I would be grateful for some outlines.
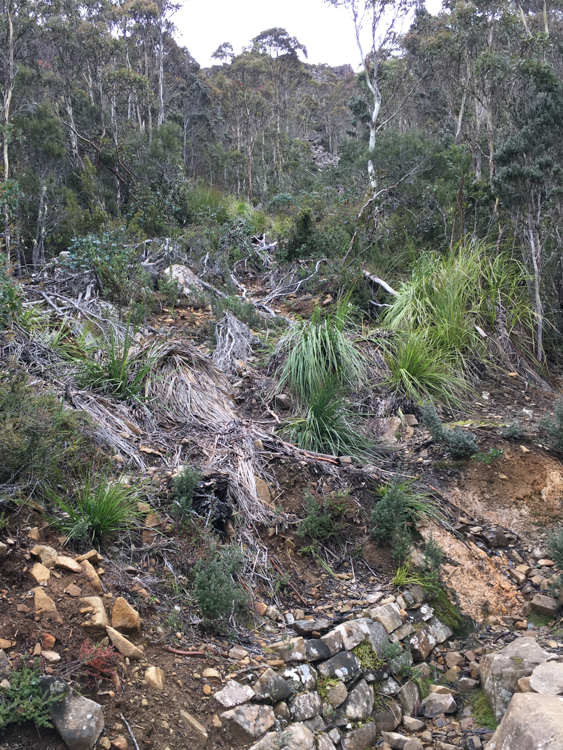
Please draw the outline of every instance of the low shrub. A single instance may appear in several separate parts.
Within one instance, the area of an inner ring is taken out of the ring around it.
[[[242,322],[246,323],[251,329],[257,330],[263,327],[263,320],[252,303],[244,301],[237,297],[233,297],[221,298],[217,297],[212,300],[211,304],[214,315],[217,321],[222,319],[226,310],[232,312],[235,317]]]
[[[8,275],[7,268],[8,261],[5,254],[0,253],[0,326],[5,327],[9,327],[18,317],[22,310],[21,301],[22,292],[18,283]]]
[[[427,405],[421,408],[421,413],[422,421],[429,430],[436,441],[444,444],[449,452],[453,459],[460,459],[470,457],[477,453],[478,448],[478,444],[474,436],[458,427],[451,429],[443,426],[435,409],[432,405]]]
[[[304,500],[305,518],[299,523],[296,534],[300,537],[309,537],[314,543],[318,542],[325,543],[332,541],[339,541],[346,524],[344,519],[347,511],[347,507],[341,494],[332,494],[320,500],[315,497],[310,489],[306,489]]]
[[[514,420],[501,429],[500,433],[503,438],[508,439],[518,439],[526,436],[526,430],[521,421],[519,420]]]
[[[201,473],[196,469],[186,464],[176,476],[173,483],[174,493],[174,499],[172,505],[172,513],[181,520],[185,520],[192,508],[193,495],[195,490],[201,481]]]
[[[112,480],[108,475],[95,477],[94,474],[89,474],[82,480],[81,484],[70,493],[64,496],[51,489],[45,492],[50,503],[56,510],[61,511],[64,516],[52,519],[56,526],[66,533],[67,537],[80,545],[85,544],[99,546],[104,545],[119,534],[131,529],[138,515],[136,505],[138,495],[136,489],[119,480]]]
[[[33,667],[27,666],[24,657],[20,657],[20,664],[15,666],[10,676],[8,688],[2,688],[0,703],[0,730],[4,729],[11,724],[21,725],[28,721],[33,721],[36,727],[52,727],[49,716],[49,707],[58,700],[58,696],[44,696],[40,683],[41,672],[40,667],[40,660],[36,659]]]
[[[540,430],[546,435],[549,447],[558,452],[563,454],[563,397],[556,400],[553,405],[553,414],[540,421],[539,426]]]
[[[195,579],[194,594],[198,605],[204,619],[204,626],[220,631],[225,629],[224,621],[233,614],[241,614],[248,600],[248,595],[242,587],[234,581],[233,576],[242,568],[242,554],[238,548],[219,548],[216,543],[212,543],[204,556],[195,566]]]
[[[84,676],[86,683],[93,688],[98,680],[103,679],[114,681],[117,675],[116,667],[119,661],[119,655],[114,648],[110,646],[106,647],[101,644],[93,644],[87,639],[81,644],[79,659],[83,666],[84,670]]]

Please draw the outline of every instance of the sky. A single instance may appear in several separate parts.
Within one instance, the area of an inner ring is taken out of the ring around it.
[[[332,7],[322,0],[218,0],[182,0],[182,6],[173,19],[179,31],[180,43],[187,47],[192,56],[204,67],[218,63],[211,60],[211,55],[223,42],[230,42],[236,54],[262,31],[275,27],[283,28],[307,48],[309,63],[325,63],[334,66],[350,63],[356,70],[361,63],[355,40],[353,24],[349,14],[343,9]],[[435,12],[440,0],[429,0],[427,6],[431,12]]]

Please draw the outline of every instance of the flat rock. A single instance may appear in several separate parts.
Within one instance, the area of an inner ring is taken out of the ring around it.
[[[36,545],[32,548],[31,553],[33,555],[39,557],[41,562],[45,567],[50,568],[54,567],[58,554],[54,549],[49,546],[45,545]]]
[[[76,561],[80,563],[87,560],[92,564],[97,564],[102,562],[103,558],[98,551],[94,550],[90,550],[90,551],[81,555],[76,558]]]
[[[344,715],[349,722],[359,721],[363,721],[367,719],[372,711],[374,703],[374,692],[372,687],[363,678],[358,684],[349,694],[346,700],[337,713]]]
[[[452,629],[447,626],[440,620],[436,617],[432,617],[429,622],[429,624],[436,639],[436,643],[440,644],[452,637],[453,633]]]
[[[306,647],[304,639],[300,637],[297,638],[293,638],[287,641],[280,641],[272,644],[270,648],[278,653],[281,659],[287,662],[296,661],[306,661]]]
[[[181,708],[179,712],[182,719],[195,733],[203,744],[207,743],[208,737],[208,733],[205,727],[194,717],[189,713]]]
[[[322,705],[320,695],[316,692],[298,694],[290,706],[290,713],[294,721],[301,722],[308,719],[312,719],[320,713]]]
[[[313,750],[315,747],[315,738],[312,732],[304,725],[300,723],[295,723],[280,733],[273,732],[268,734],[257,743],[251,746],[248,750]],[[330,748],[322,745],[319,741],[318,750],[330,750]]]
[[[532,691],[539,694],[545,694],[558,695],[563,693],[563,663],[559,662],[547,662],[537,666],[529,679],[529,685]]]
[[[399,733],[393,732],[382,732],[382,737],[384,742],[386,742],[389,746],[395,750],[403,750],[410,738],[403,735]]]
[[[321,637],[321,639],[329,649],[331,656],[335,655],[344,649],[341,631],[335,629]]]
[[[415,718],[409,716],[405,716],[402,721],[403,725],[408,732],[418,732],[423,731],[426,727],[425,722]]]
[[[299,635],[309,635],[315,632],[323,632],[332,626],[332,622],[327,619],[319,619],[317,620],[299,620],[294,622],[293,627]]]
[[[225,710],[248,702],[254,697],[255,691],[249,686],[241,684],[235,680],[230,680],[227,684],[225,688],[215,693],[214,697]],[[267,670],[270,672],[273,670]]]
[[[35,563],[32,568],[30,572],[31,576],[37,584],[45,583],[49,581],[51,574],[50,570],[45,566],[41,563]]]
[[[106,632],[115,648],[123,655],[131,659],[140,659],[144,658],[144,652],[133,644],[124,636],[116,630],[109,626],[106,626]]]
[[[341,634],[344,649],[350,651],[362,642],[365,638],[365,634],[358,622],[354,620],[351,620],[336,627],[335,630]]]
[[[317,674],[314,668],[309,664],[296,664],[283,670],[282,677],[286,681],[294,693],[299,693],[305,691],[315,690],[317,683]]]
[[[275,716],[273,708],[270,706],[251,704],[247,704],[229,710],[220,714],[220,719],[226,725],[232,741],[243,744],[251,742],[257,739],[267,732],[275,723]]]
[[[536,594],[531,601],[532,610],[537,613],[549,616],[555,616],[561,607],[560,602],[556,600],[552,597],[541,594]]]
[[[390,642],[395,643],[399,642],[403,640],[414,633],[415,633],[415,629],[411,622],[406,622],[398,628],[388,636]]]
[[[373,746],[377,738],[377,730],[374,722],[369,722],[361,727],[347,732],[346,736],[341,741],[342,750],[364,750]]]
[[[341,651],[330,659],[318,665],[318,669],[321,674],[326,677],[334,676],[346,682],[361,671],[361,664],[358,658],[352,653],[348,651]]]
[[[306,648],[306,653],[307,661],[314,662],[316,661],[329,659],[332,655],[330,649],[322,639],[309,639],[305,642]]]
[[[260,677],[256,682],[253,688],[253,694],[255,694],[257,699],[276,703],[280,701],[284,701],[292,695],[292,689],[288,682],[280,675],[269,667]],[[246,685],[244,690],[251,690]],[[218,694],[215,694],[216,699]],[[231,706],[224,706],[227,708]]]
[[[229,651],[229,658],[239,661],[246,658],[248,655],[248,651],[240,646],[233,646]]]
[[[457,681],[456,686],[457,690],[461,692],[468,692],[477,688],[479,684],[478,680],[467,677],[462,677]]]
[[[45,695],[61,697],[58,701],[52,704],[49,709],[50,719],[67,746],[69,750],[93,750],[104,727],[102,706],[95,702],[77,693],[60,678],[42,676],[40,680],[41,687]]]
[[[141,629],[141,618],[138,612],[122,597],[118,597],[115,601],[112,611],[111,619],[113,628],[127,635],[140,635]]]
[[[373,620],[381,624],[385,629],[388,634],[391,633],[403,624],[400,607],[396,603],[392,602],[372,609],[370,613]]]
[[[487,746],[487,750],[538,750],[542,748],[553,750],[563,750],[563,699],[558,696],[529,693],[515,693],[499,726]]]
[[[68,556],[62,556],[58,555],[55,561],[55,567],[59,568],[75,573],[81,573],[82,571],[81,565],[74,559]]]
[[[521,636],[498,652],[483,656],[480,662],[480,673],[482,686],[496,721],[500,722],[514,693],[518,691],[518,680],[523,677],[530,676],[537,666],[547,661],[549,654],[540,647],[534,639]]]

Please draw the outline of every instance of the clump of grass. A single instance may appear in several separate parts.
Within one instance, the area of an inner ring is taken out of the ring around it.
[[[458,427],[454,429],[450,429],[443,426],[434,406],[430,405],[425,405],[421,410],[422,421],[431,433],[434,439],[438,442],[444,443],[446,447],[453,459],[460,459],[470,457],[477,453],[478,445],[474,436]]]
[[[348,298],[344,297],[339,302],[335,311],[323,318],[320,309],[316,308],[310,320],[299,323],[281,337],[277,350],[288,354],[280,373],[277,392],[281,392],[288,385],[297,403],[305,407],[317,400],[330,382],[335,392],[343,388],[358,389],[366,379],[366,364],[362,355],[355,346],[349,335],[353,331]]]
[[[54,523],[67,534],[68,538],[80,544],[92,544],[98,547],[104,545],[119,534],[131,529],[138,515],[136,507],[137,490],[118,480],[113,480],[106,475],[96,477],[92,474],[88,474],[71,494],[63,496],[51,489],[46,494],[49,501],[54,508],[63,513],[63,517],[54,518]]]
[[[313,394],[309,405],[302,416],[298,416],[288,420],[282,429],[282,434],[291,442],[305,450],[338,456],[347,455],[360,460],[378,454],[374,443],[355,427],[350,424],[350,417],[340,395],[335,380],[331,379],[323,384],[318,391]]]
[[[11,724],[21,725],[28,721],[33,721],[36,727],[52,727],[49,715],[50,706],[59,700],[59,696],[44,696],[40,682],[41,675],[40,660],[36,659],[33,667],[27,666],[24,657],[20,657],[20,662],[10,675],[9,688],[1,688],[0,713],[0,730],[4,729]]]
[[[563,454],[563,398],[559,398],[554,402],[552,415],[547,417],[540,421],[539,426],[540,430],[547,436],[549,447],[558,452]]]
[[[241,613],[248,601],[248,595],[242,587],[234,581],[233,576],[242,568],[242,554],[238,548],[219,548],[215,543],[211,543],[205,555],[195,566],[195,583],[194,592],[196,600],[204,618],[204,623],[206,627],[217,630],[225,630],[225,625],[224,621],[233,614]]]

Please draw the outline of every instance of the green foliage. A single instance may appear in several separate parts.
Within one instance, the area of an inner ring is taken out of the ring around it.
[[[166,302],[172,311],[176,307],[182,288],[178,281],[172,277],[170,272],[167,277],[166,271],[159,281],[159,290],[165,295]]]
[[[204,223],[209,222],[219,224],[225,223],[229,217],[227,197],[216,188],[201,185],[192,189],[187,196],[187,219],[189,223]]]
[[[38,489],[55,481],[63,468],[74,462],[79,451],[85,448],[85,427],[87,423],[85,416],[64,407],[63,403],[52,393],[37,393],[28,385],[26,373],[14,368],[7,368],[0,379],[0,483],[15,482],[25,486],[33,483]]]
[[[415,402],[419,402],[429,399],[435,399],[454,404],[459,404],[463,393],[469,388],[466,380],[454,370],[455,363],[434,346],[426,332],[415,332],[398,335],[385,346],[385,360],[390,372],[385,382],[394,391]]]
[[[495,719],[486,697],[482,690],[478,690],[469,694],[467,698],[472,710],[472,717],[477,727],[485,727],[492,731],[496,729],[498,725]]]
[[[450,600],[444,588],[440,588],[432,592],[431,597],[431,604],[434,610],[435,616],[455,632],[462,624],[462,618],[456,607]]]
[[[4,327],[9,327],[18,317],[22,310],[21,303],[21,289],[14,279],[9,276],[7,270],[7,258],[4,254],[0,253],[0,325]]]
[[[540,421],[539,426],[540,430],[546,435],[548,439],[549,447],[558,452],[563,454],[563,397],[556,399],[553,405],[553,414]]]
[[[458,427],[454,429],[445,428],[442,424],[435,408],[431,405],[427,405],[421,408],[422,421],[427,426],[433,437],[438,442],[444,443],[446,447],[453,459],[460,459],[469,457],[473,455],[477,452],[478,446],[476,439],[471,433],[465,431]]]
[[[224,630],[224,620],[234,613],[241,613],[248,600],[248,596],[244,589],[233,580],[233,575],[239,571],[242,565],[242,554],[238,548],[220,548],[212,542],[203,558],[195,565],[195,581],[194,594],[203,616],[205,625],[218,630]]]
[[[84,477],[78,486],[72,489],[73,492],[62,495],[50,488],[46,493],[50,505],[64,515],[53,519],[56,526],[66,533],[68,538],[83,546],[92,544],[99,547],[109,542],[119,534],[131,530],[138,515],[136,505],[138,497],[137,490],[121,480],[113,480],[107,475],[95,475],[91,473]]]
[[[305,450],[338,456],[348,455],[359,460],[376,454],[376,449],[372,441],[361,433],[358,429],[350,424],[350,416],[332,378],[322,386],[317,393],[312,395],[310,404],[303,415],[289,419],[282,429],[282,433],[286,439]]]
[[[92,356],[80,357],[75,360],[78,366],[78,374],[77,379],[81,387],[97,390],[118,398],[140,400],[142,396],[146,377],[150,373],[153,362],[146,354],[142,357],[135,352],[135,329],[129,320],[122,340],[112,328],[108,339],[104,338],[100,343],[101,353],[98,360]]]
[[[263,327],[264,322],[262,318],[256,310],[256,307],[250,302],[245,302],[237,297],[232,296],[225,298],[214,298],[211,303],[214,315],[217,321],[222,319],[226,310],[232,312],[235,317],[242,322],[246,323],[251,329],[258,330]]]
[[[320,500],[315,497],[310,489],[306,489],[304,499],[304,507],[306,514],[305,518],[301,520],[297,528],[297,536],[302,537],[308,537],[314,542],[326,543],[332,541],[339,541],[342,533],[346,525],[344,520],[347,508],[342,496],[338,493],[332,493]]]
[[[369,641],[366,639],[353,649],[353,652],[359,660],[364,670],[375,671],[384,668],[386,663],[373,649]]]
[[[395,557],[401,562],[405,561],[412,546],[412,530],[416,528],[417,524],[425,518],[436,519],[440,517],[440,513],[437,507],[429,497],[413,489],[411,480],[397,476],[388,484],[383,486],[379,498],[370,518],[371,522],[374,526],[371,533],[378,544],[391,544],[394,550]]]
[[[39,659],[36,659],[33,667],[27,667],[24,657],[20,657],[20,662],[13,670],[9,678],[10,688],[1,688],[0,701],[0,731],[12,724],[21,725],[28,721],[33,721],[36,727],[52,727],[49,716],[49,710],[51,705],[59,700],[58,696],[44,696],[40,683],[41,672]]]
[[[500,430],[500,435],[506,439],[518,439],[523,437],[527,434],[525,428],[520,420],[514,420]]]
[[[473,455],[473,460],[487,465],[491,465],[495,461],[503,457],[504,455],[504,450],[500,449],[490,448],[487,453],[482,452],[478,452]]]
[[[328,702],[328,690],[337,686],[340,681],[335,677],[327,677],[319,673],[317,679],[317,684],[316,689],[320,696],[323,703]]]
[[[322,393],[327,383],[333,382],[332,388],[347,387],[357,390],[366,381],[366,364],[362,355],[354,345],[350,337],[353,332],[348,298],[344,297],[339,302],[335,311],[323,318],[320,309],[315,309],[310,321],[304,321],[290,329],[280,340],[277,350],[288,354],[285,363],[281,369],[277,391],[281,391],[288,384],[299,404],[308,405],[315,399],[323,398]]]
[[[307,256],[310,252],[310,247],[315,231],[312,209],[309,207],[301,209],[296,215],[291,229],[287,246],[287,260],[293,260]]]
[[[172,513],[181,520],[185,520],[191,510],[193,497],[194,492],[201,480],[201,473],[196,469],[186,464],[174,478],[174,499],[172,507]]]

